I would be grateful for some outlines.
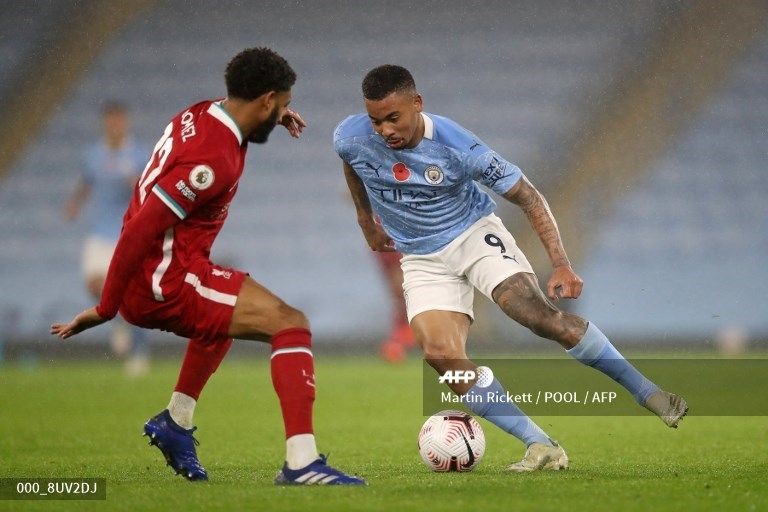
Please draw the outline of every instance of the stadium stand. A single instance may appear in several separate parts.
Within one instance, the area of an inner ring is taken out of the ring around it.
[[[595,226],[595,241],[584,261],[585,296],[578,302],[580,312],[590,312],[596,323],[611,332],[658,338],[709,337],[736,327],[756,336],[768,332],[764,258],[768,251],[768,175],[766,171],[768,116],[768,33],[764,30],[716,98],[710,103],[673,148],[611,214],[606,222]]]
[[[0,98],[7,98],[13,84],[19,77],[21,70],[32,61],[39,56],[39,50],[45,46],[51,39],[52,34],[56,33],[57,25],[62,17],[73,9],[76,2],[72,0],[42,0],[34,2],[9,2],[3,6],[3,15],[0,19]]]
[[[212,11],[208,2],[165,1],[129,25],[92,65],[74,93],[64,99],[50,121],[0,187],[0,278],[7,291],[0,300],[0,309],[18,312],[19,331],[28,337],[43,338],[52,319],[62,320],[88,304],[78,271],[82,227],[65,225],[59,216],[64,199],[75,183],[84,146],[98,134],[98,104],[113,97],[130,104],[136,133],[149,148],[174,112],[195,100],[224,94],[222,76],[224,63],[243,46],[265,44],[283,53],[299,73],[293,104],[310,123],[303,141],[296,142],[277,132],[266,147],[252,146],[239,194],[230,211],[230,219],[214,249],[214,257],[249,270],[259,280],[308,314],[320,339],[376,341],[385,331],[389,312],[383,288],[355,222],[331,140],[332,129],[345,115],[362,110],[358,83],[367,69],[384,62],[396,62],[412,68],[429,110],[455,118],[520,166],[543,188],[557,176],[537,175],[535,162],[557,150],[567,134],[579,128],[586,114],[623,71],[638,59],[678,2],[641,2],[621,6],[593,0],[575,4],[568,2],[476,2],[468,10],[465,2],[413,3],[405,2],[343,4],[333,13],[319,5],[285,5],[280,2],[229,5]],[[649,321],[645,318],[631,325],[644,331]],[[591,311],[613,311],[592,302]],[[366,319],[365,333],[360,331],[360,318]],[[594,297],[602,295],[594,284]]]

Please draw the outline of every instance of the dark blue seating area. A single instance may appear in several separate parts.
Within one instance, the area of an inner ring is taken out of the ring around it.
[[[765,259],[768,254],[768,81],[768,37],[764,34],[749,51],[721,91],[696,119],[681,139],[654,168],[651,174],[627,196],[608,221],[596,227],[597,239],[584,263],[584,276],[587,286],[579,310],[613,332],[656,337],[682,337],[692,333],[707,337],[728,329],[738,328],[754,336],[768,332],[768,292],[765,285],[768,275]]]
[[[130,104],[137,136],[150,148],[171,116],[195,100],[224,95],[223,70],[228,59],[245,46],[268,45],[283,53],[299,74],[293,104],[310,123],[303,140],[295,141],[277,129],[267,146],[250,146],[246,172],[228,222],[214,250],[214,257],[241,267],[310,316],[319,338],[350,341],[373,340],[385,333],[390,312],[383,282],[360,234],[331,141],[333,127],[347,115],[361,110],[360,82],[367,69],[392,61],[412,69],[428,110],[456,119],[521,167],[544,188],[559,176],[539,175],[533,164],[560,149],[600,96],[632,61],[641,57],[671,7],[663,2],[636,2],[619,7],[598,1],[450,2],[349,2],[300,5],[271,2],[227,4],[213,10],[211,2],[164,1],[125,28],[94,63],[74,92],[63,100],[43,131],[0,187],[0,280],[4,284],[0,308],[21,310],[19,329],[27,335],[43,337],[52,319],[64,319],[89,304],[78,269],[82,225],[66,225],[59,216],[66,197],[76,184],[83,148],[99,136],[99,103],[113,97]],[[679,258],[704,258],[714,244],[731,252],[716,254],[730,262],[757,254],[742,248],[766,248],[766,235],[756,242],[755,229],[766,231],[765,206],[758,206],[766,191],[764,134],[758,143],[758,124],[768,110],[768,98],[756,85],[765,80],[766,44],[746,62],[725,93],[697,123],[682,146],[674,150],[617,213],[615,220],[604,227],[584,272],[589,281],[586,309],[607,326],[645,332],[649,310],[632,318],[609,305],[612,284],[632,260],[631,285],[661,286],[685,275],[670,268],[686,266]],[[710,325],[685,316],[680,329]],[[668,307],[669,293],[643,295]],[[698,283],[688,291],[704,300],[703,289]],[[723,289],[705,291],[725,299]],[[729,265],[746,273],[745,262]],[[701,234],[718,232],[704,240]]]

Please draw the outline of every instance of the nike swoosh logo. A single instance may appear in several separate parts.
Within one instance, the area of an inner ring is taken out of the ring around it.
[[[469,455],[469,459],[467,463],[462,465],[463,468],[469,468],[473,466],[475,462],[475,456],[469,443],[468,442],[467,438],[465,437],[463,433],[461,433],[462,438],[466,446]]]

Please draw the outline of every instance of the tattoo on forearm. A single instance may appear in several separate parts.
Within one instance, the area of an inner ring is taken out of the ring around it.
[[[526,215],[545,248],[554,266],[566,265],[570,263],[564,248],[557,224],[546,200],[527,180],[513,195],[510,190],[504,197],[519,206]]]

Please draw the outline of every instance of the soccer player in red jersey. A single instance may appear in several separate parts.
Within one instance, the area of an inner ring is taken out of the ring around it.
[[[380,344],[380,356],[389,363],[400,363],[406,359],[408,349],[416,345],[415,339],[407,318],[405,301],[402,290],[403,280],[403,275],[400,265],[402,253],[396,252],[373,252],[382,276],[385,282],[392,306],[392,315],[390,325],[390,332],[387,338]]]
[[[190,480],[207,480],[207,473],[197,458],[192,417],[200,392],[225,356],[234,338],[269,342],[272,346],[271,371],[273,384],[280,401],[285,427],[287,457],[275,481],[279,484],[301,484],[358,485],[366,482],[329,466],[316,447],[312,423],[315,386],[309,322],[302,312],[290,306],[241,271],[215,265],[209,259],[211,247],[225,220],[241,176],[248,142],[263,144],[277,123],[286,127],[292,136],[298,138],[306,125],[300,115],[288,108],[296,75],[285,59],[266,47],[243,50],[230,61],[225,72],[227,96],[224,100],[199,102],[180,113],[167,125],[134,191],[98,305],[79,314],[69,323],[51,325],[51,333],[65,339],[111,319],[120,311],[124,318],[139,327],[162,329],[190,339],[169,407],[146,422],[144,431],[175,471]]]

